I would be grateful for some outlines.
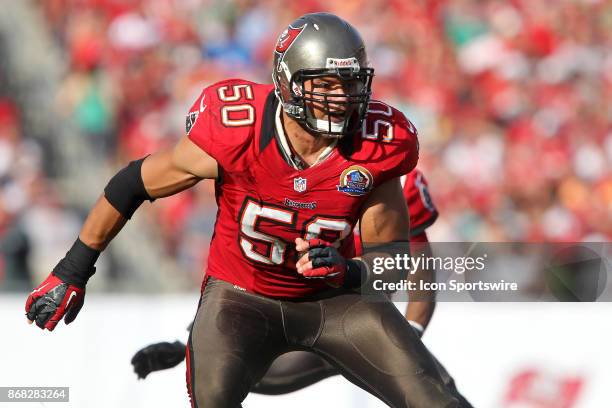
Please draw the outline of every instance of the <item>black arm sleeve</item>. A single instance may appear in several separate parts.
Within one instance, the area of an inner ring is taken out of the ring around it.
[[[113,207],[126,219],[130,219],[138,207],[146,200],[153,201],[146,190],[142,179],[141,170],[142,164],[146,158],[146,157],[130,162],[127,166],[118,172],[109,182],[105,188],[104,192],[106,198]]]

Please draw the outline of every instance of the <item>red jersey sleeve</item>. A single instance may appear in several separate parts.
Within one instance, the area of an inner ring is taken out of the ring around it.
[[[413,170],[418,162],[419,152],[418,134],[414,125],[399,111],[393,108],[393,118],[392,116],[393,132],[392,139],[390,142],[389,158],[385,161],[386,165],[383,173],[386,180],[397,177],[403,176]]]
[[[364,155],[360,157],[364,162],[376,168],[378,175],[376,184],[380,185],[386,181],[409,173],[416,165],[418,160],[419,148],[417,132],[413,124],[398,110],[380,101],[371,101],[369,105],[368,110],[361,133]]]
[[[186,117],[186,133],[189,139],[214,158],[213,150],[215,135],[211,128],[211,124],[219,120],[214,118],[209,107],[211,98],[210,93],[212,87],[206,87],[191,107]]]
[[[403,191],[409,211],[411,235],[413,237],[422,233],[430,226],[434,223],[438,216],[438,212],[433,202],[428,188],[428,184],[422,173],[417,168],[407,175],[404,180]]]
[[[204,89],[187,114],[186,129],[189,139],[216,160],[225,171],[239,171],[245,168],[247,164],[258,120],[258,114],[269,91],[260,85],[248,81],[237,79],[230,79],[212,85]]]

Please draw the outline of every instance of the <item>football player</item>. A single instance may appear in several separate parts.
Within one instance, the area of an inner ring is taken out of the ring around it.
[[[313,13],[298,18],[281,34],[274,50],[273,86],[237,79],[226,80],[207,87],[193,105],[187,117],[187,134],[175,147],[132,162],[110,180],[103,194],[89,214],[75,243],[44,282],[31,293],[26,303],[27,318],[39,327],[53,330],[61,319],[70,324],[83,306],[87,280],[95,273],[94,262],[143,201],[166,197],[191,187],[203,179],[215,178],[218,212],[201,296],[187,345],[187,381],[193,407],[238,407],[277,356],[298,349],[315,352],[348,378],[392,407],[458,407],[462,404],[444,384],[435,362],[417,335],[384,293],[361,295],[372,279],[368,265],[354,255],[354,244],[347,238],[358,221],[363,242],[381,244],[378,255],[402,245],[408,251],[409,220],[399,178],[413,169],[418,159],[417,135],[413,125],[399,111],[383,103],[370,101],[372,75],[362,38],[350,24],[330,13]]]
[[[294,351],[282,355],[276,359],[261,380],[250,391],[267,395],[280,395],[296,391],[339,373],[335,367],[316,354],[305,351]],[[425,253],[430,254],[426,229],[433,224],[438,217],[438,213],[429,193],[427,181],[419,170],[415,169],[406,176],[402,176],[403,192],[409,212],[410,228],[410,241],[422,243]],[[172,342],[162,342],[149,345],[136,352],[131,361],[135,372],[139,379],[144,379],[152,372],[172,368],[185,359],[185,344],[179,341]],[[404,315],[421,338],[433,314],[435,306],[435,294],[430,292],[423,295],[419,300],[408,304]],[[438,367],[445,384],[467,407],[471,406],[458,391],[453,379],[440,363]],[[425,273],[424,279],[435,281],[433,273],[429,274]],[[360,242],[356,240],[356,251],[360,252]]]
[[[313,353],[296,351],[284,354],[276,360],[261,381],[257,383],[253,391],[272,395],[288,393],[304,387],[332,375],[339,374],[331,365]],[[428,238],[425,230],[434,223],[438,216],[438,212],[431,199],[428,188],[428,184],[421,171],[415,169],[406,176],[401,177],[404,197],[409,211],[410,231],[410,242],[428,243]],[[172,368],[184,360],[185,356],[185,345],[179,341],[172,342],[162,342],[149,345],[138,351],[132,358],[131,362],[139,379],[145,379],[151,372]],[[413,302],[406,307],[405,315],[411,325],[421,337],[429,322],[435,307],[434,293],[426,293],[430,301]],[[355,249],[357,256],[361,251],[361,244],[358,234],[355,241]],[[427,276],[423,278],[433,281],[433,276]]]

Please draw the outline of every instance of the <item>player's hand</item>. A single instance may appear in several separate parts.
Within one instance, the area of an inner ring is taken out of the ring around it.
[[[81,309],[84,303],[85,289],[65,282],[63,280],[51,273],[42,284],[32,291],[27,299],[25,309],[27,318],[30,324],[36,321],[36,325],[42,329],[47,329],[52,332],[60,320],[64,318],[66,324],[72,323]]]
[[[52,331],[63,317],[66,324],[70,324],[76,317],[83,306],[85,294],[85,287],[88,280],[94,273],[96,269],[94,265],[101,251],[90,247],[77,238],[74,244],[53,270],[43,283],[31,292],[26,302],[25,310],[27,318],[30,323],[35,322],[38,327]]]
[[[150,345],[138,351],[132,358],[131,363],[139,379],[144,379],[152,372],[171,368],[177,365],[185,359],[186,352],[184,343],[177,341],[173,343],[163,342]]]
[[[331,243],[318,239],[311,239],[307,241],[297,237],[295,241],[298,253],[307,252],[301,256],[296,264],[297,272],[307,278],[342,278],[346,272],[347,266],[347,261]]]

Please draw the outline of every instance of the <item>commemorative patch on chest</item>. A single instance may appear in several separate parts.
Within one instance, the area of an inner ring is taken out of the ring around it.
[[[344,170],[340,176],[339,185],[337,185],[338,191],[345,193],[351,196],[359,196],[367,194],[372,189],[373,183],[373,178],[370,172],[366,168],[357,165],[353,165]]]

